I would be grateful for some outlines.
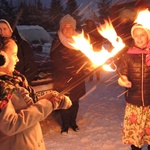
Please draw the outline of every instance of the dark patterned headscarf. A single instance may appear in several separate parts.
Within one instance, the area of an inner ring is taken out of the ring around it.
[[[25,88],[25,89],[29,91],[29,95],[33,100],[34,103],[38,101],[38,98],[32,87],[29,86],[26,79],[23,75],[16,71],[14,71],[13,76],[4,75],[0,76],[0,112],[6,107],[8,102],[11,98],[14,90],[16,86],[17,85],[18,85]]]

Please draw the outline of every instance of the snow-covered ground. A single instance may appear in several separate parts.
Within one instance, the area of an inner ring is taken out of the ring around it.
[[[121,139],[121,134],[124,111],[125,105],[124,95],[119,96],[124,92],[124,88],[120,87],[117,82],[118,77],[115,72],[101,72],[101,81],[96,81],[96,78],[93,82],[86,81],[86,87],[87,93],[80,101],[80,106],[78,115],[77,122],[80,128],[80,132],[75,132],[70,129],[68,135],[61,135],[60,130],[61,126],[60,125],[61,121],[60,120],[59,111],[55,111],[50,115],[43,121],[41,123],[42,128],[47,149],[48,150],[106,150],[130,150],[130,145],[123,145]],[[146,150],[146,147],[143,147],[143,150]]]

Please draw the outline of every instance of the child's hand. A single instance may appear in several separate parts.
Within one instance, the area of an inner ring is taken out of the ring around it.
[[[68,109],[72,104],[72,103],[69,97],[65,95],[61,96],[59,96],[59,92],[55,91],[52,90],[51,92],[47,94],[40,98],[41,99],[46,99],[50,101],[51,101],[51,102],[53,106],[54,111],[56,109]]]
[[[122,75],[121,78],[118,79],[118,84],[121,86],[128,87],[126,88],[131,88],[132,84],[128,79],[127,76]]]

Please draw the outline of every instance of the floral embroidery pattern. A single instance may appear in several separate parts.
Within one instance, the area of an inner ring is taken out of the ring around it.
[[[137,119],[135,114],[131,114],[130,119],[129,117],[129,122],[136,124],[137,123]]]

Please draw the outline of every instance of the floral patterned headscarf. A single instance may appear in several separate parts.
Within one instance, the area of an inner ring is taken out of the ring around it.
[[[14,90],[15,88],[15,87],[19,86],[23,87],[27,90],[29,91],[29,95],[33,100],[34,103],[38,101],[38,98],[32,87],[29,86],[26,79],[23,75],[16,71],[14,71],[13,76],[3,75],[0,76],[0,112],[6,107],[8,102],[11,98]]]

